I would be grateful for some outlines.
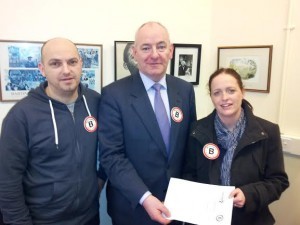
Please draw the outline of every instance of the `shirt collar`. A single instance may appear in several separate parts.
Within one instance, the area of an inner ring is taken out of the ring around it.
[[[166,76],[165,74],[159,82],[155,82],[149,78],[149,77],[144,74],[140,72],[140,75],[145,87],[146,91],[147,91],[152,88],[152,86],[156,83],[158,83],[162,85],[164,89],[168,90],[167,89]]]

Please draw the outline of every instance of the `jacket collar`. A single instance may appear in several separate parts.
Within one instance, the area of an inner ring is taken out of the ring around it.
[[[244,100],[242,103],[242,107],[243,107],[247,123],[246,126],[244,133],[237,147],[237,149],[241,149],[242,148],[246,145],[256,142],[263,139],[267,138],[267,134],[257,120],[255,115],[253,114],[252,110],[247,104]],[[214,124],[213,122],[216,114],[216,110],[212,110],[214,111],[206,117],[200,120],[200,122],[195,122],[192,127],[191,135],[195,137],[197,139],[202,143],[211,143],[209,142],[216,143],[217,141],[217,137],[216,139]]]

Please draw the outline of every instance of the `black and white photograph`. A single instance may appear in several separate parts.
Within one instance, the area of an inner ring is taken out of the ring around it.
[[[193,55],[191,54],[180,54],[179,57],[178,74],[180,76],[190,75],[191,77],[192,73],[193,57]]]
[[[173,75],[191,83],[195,85],[199,84],[200,71],[201,53],[201,44],[173,44],[174,46],[173,57],[171,61],[171,75]]]
[[[114,49],[115,59],[115,80],[117,80],[136,73],[138,72],[137,63],[134,58],[133,56],[132,47],[134,43],[133,41],[115,41]]]

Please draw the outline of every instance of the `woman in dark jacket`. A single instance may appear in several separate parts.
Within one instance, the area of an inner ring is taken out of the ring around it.
[[[244,90],[241,78],[235,70],[227,68],[223,68],[218,70],[210,76],[209,83],[209,88],[211,99],[216,109],[210,115],[194,123],[191,131],[188,148],[186,152],[184,171],[183,177],[186,179],[203,183],[219,185],[233,186],[237,187],[230,195],[233,199],[232,225],[270,225],[276,223],[269,210],[268,205],[279,198],[281,194],[289,185],[288,178],[284,168],[283,155],[279,127],[278,125],[265,120],[254,115],[250,103],[243,99],[244,95]]]

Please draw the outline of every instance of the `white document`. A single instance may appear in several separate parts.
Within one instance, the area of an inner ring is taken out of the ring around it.
[[[169,210],[171,214],[170,220],[177,220],[190,223],[202,225],[231,225],[231,220],[233,204],[233,198],[229,198],[229,194],[236,188],[232,186],[225,186],[211,185],[194,182],[189,181],[175,178],[171,178],[167,192],[166,197],[164,204]]]

